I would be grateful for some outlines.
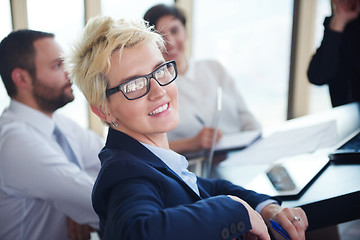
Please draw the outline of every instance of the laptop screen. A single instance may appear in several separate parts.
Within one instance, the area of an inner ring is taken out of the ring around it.
[[[217,133],[219,126],[220,119],[222,106],[222,90],[221,86],[218,86],[217,91],[217,103],[216,108],[213,119],[213,123],[212,127],[215,129],[215,133],[212,140],[212,144],[211,148],[207,151],[205,153],[205,159],[203,165],[202,177],[208,178],[210,176],[212,164],[213,164],[213,159],[214,153],[216,146]]]

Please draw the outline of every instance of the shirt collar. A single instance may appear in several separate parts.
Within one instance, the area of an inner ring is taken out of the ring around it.
[[[151,145],[143,143],[142,144],[152,152],[159,158],[172,170],[179,176],[183,175],[181,174],[183,170],[187,169],[188,165],[188,163],[186,159],[181,155],[171,150],[168,150]]]
[[[152,152],[159,158],[176,174],[199,196],[200,196],[199,190],[197,184],[197,178],[195,174],[190,172],[187,170],[188,164],[188,162],[185,157],[171,150],[168,150],[160,148],[155,146],[142,143],[142,144]]]

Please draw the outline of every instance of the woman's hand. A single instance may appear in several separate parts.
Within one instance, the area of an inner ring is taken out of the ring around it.
[[[360,4],[358,0],[331,0],[334,10],[334,15],[332,19],[331,18],[330,28],[334,31],[343,32],[343,31],[348,23],[358,17],[360,9]]]
[[[198,150],[206,149],[210,149],[212,145],[212,141],[215,133],[215,128],[205,127],[193,138],[193,145],[197,147],[195,148]],[[222,135],[221,131],[219,130],[218,129],[216,139],[216,143],[219,141]]]
[[[283,229],[287,232],[292,240],[305,240],[305,232],[308,226],[308,221],[305,212],[300,208],[283,208],[276,204],[269,204],[261,210],[261,215],[264,219],[270,230],[275,238],[280,240],[284,238],[271,227],[270,219],[272,219],[281,225]]]
[[[205,149],[210,149],[212,144],[212,140],[215,133],[215,129],[213,128],[208,127],[204,127],[197,135],[191,138],[175,140],[170,142],[170,149],[171,149],[176,152],[181,153],[195,151],[197,151]],[[216,142],[218,142],[219,141],[222,135],[221,131],[219,130],[217,131]]]
[[[73,240],[86,240],[90,239],[91,236],[90,233],[96,231],[90,227],[91,226],[79,224],[70,218],[67,218],[68,233],[68,237]]]
[[[263,219],[260,214],[253,209],[250,205],[238,197],[230,195],[228,195],[230,198],[234,200],[239,202],[247,209],[252,228],[248,233],[244,234],[244,239],[247,240],[257,239],[262,240],[270,240],[270,236],[269,236],[267,227]]]

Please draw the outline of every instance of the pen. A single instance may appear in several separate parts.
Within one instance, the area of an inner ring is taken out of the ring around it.
[[[195,117],[203,127],[204,126],[206,125],[204,121],[199,115],[195,114],[194,115]]]
[[[281,236],[288,240],[291,240],[289,235],[288,234],[280,225],[280,224],[275,221],[271,219],[270,220],[271,225],[272,223],[272,228],[278,232]]]

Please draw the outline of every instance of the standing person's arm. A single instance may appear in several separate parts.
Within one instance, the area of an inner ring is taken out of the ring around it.
[[[333,31],[339,32],[343,32],[345,28],[349,22],[355,19],[359,16],[360,3],[356,0],[332,0],[333,7],[334,11],[334,15],[331,20],[330,25],[330,29]]]
[[[324,22],[324,34],[323,39],[319,48],[317,49],[310,62],[307,73],[310,83],[317,85],[329,84],[334,81],[337,77],[337,73],[339,68],[340,60],[341,34],[342,33],[331,30],[329,26],[331,18],[326,18]]]
[[[356,0],[343,1],[345,0],[331,0],[334,8],[334,15],[325,19],[324,24],[325,29],[323,39],[321,45],[317,50],[310,63],[308,70],[308,77],[310,82],[317,85],[328,84],[336,80],[340,62],[341,39],[342,33],[349,22],[358,17],[359,13],[359,2]]]

